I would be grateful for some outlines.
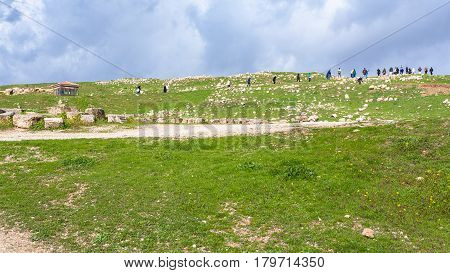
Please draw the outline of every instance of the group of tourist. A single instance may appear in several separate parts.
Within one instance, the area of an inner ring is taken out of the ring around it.
[[[416,74],[416,70],[417,69],[408,67],[405,68],[404,69],[402,65],[399,69],[399,67],[394,67],[396,68],[390,67],[389,70],[389,75],[399,75],[408,74],[406,75]],[[433,67],[427,68],[429,67],[425,67],[423,70],[420,66],[417,70],[419,74],[422,74],[422,70],[426,76],[429,72],[431,76],[432,74],[433,76],[434,71]],[[379,67],[377,70],[377,75],[379,76],[383,75],[383,76],[387,75],[387,71],[384,67],[382,71]]]
[[[417,69],[408,67],[405,68],[402,66],[398,67],[390,67],[388,71],[386,68],[380,69],[379,67],[376,72],[378,76],[395,75],[407,75],[416,74],[416,70]],[[433,67],[428,68],[428,67],[423,68],[423,70],[421,66],[417,70],[418,74],[422,74],[422,72],[426,75],[431,74],[429,75],[434,75],[434,71]],[[350,77],[352,78],[356,78],[357,77],[357,73],[356,69],[352,69],[350,73]],[[362,71],[362,77],[367,78],[369,74],[369,70],[365,68]],[[340,78],[342,77],[342,71],[340,67],[337,71],[337,77]],[[326,77],[328,79],[332,78],[331,77],[331,70],[329,70]]]
[[[415,68],[405,67],[401,66],[399,67],[390,67],[388,71],[386,68],[380,69],[379,67],[376,71],[378,77],[383,76],[390,75],[407,75],[416,74],[416,70]],[[362,71],[362,76],[357,78],[357,72],[356,69],[352,69],[350,73],[350,78],[355,79],[356,77],[359,84],[363,83],[363,78],[368,78],[369,74],[369,70],[365,68]],[[433,66],[429,68],[425,66],[424,68],[420,67],[417,70],[418,74],[422,74],[422,72],[426,75],[434,75],[434,71]],[[169,93],[169,87],[166,82],[163,86],[163,93]],[[246,81],[247,87],[250,87],[252,84],[252,78],[253,77],[249,76]],[[141,86],[137,86],[135,92],[136,96],[142,94]],[[332,76],[331,68],[326,74],[326,79],[331,80]],[[342,78],[342,69],[338,67],[337,74],[337,78]],[[296,77],[296,81],[299,82],[301,81],[301,74],[297,73]],[[308,82],[311,82],[312,78],[312,73],[307,73]],[[277,76],[272,77],[272,83],[275,84],[277,83]],[[227,88],[231,88],[231,80],[228,80],[226,84]]]

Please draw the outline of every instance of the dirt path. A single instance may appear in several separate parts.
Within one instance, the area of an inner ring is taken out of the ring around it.
[[[13,229],[8,229],[0,226],[0,253],[45,253],[54,252],[55,250],[38,243],[31,240],[31,233],[21,231],[15,228]]]
[[[104,139],[127,138],[203,138],[220,137],[240,135],[254,135],[286,132],[300,128],[325,128],[367,126],[374,126],[392,123],[392,121],[381,121],[383,122],[369,123],[343,122],[309,122],[297,124],[282,123],[278,123],[255,125],[167,125],[163,124],[142,126],[138,128],[127,129],[116,127],[92,127],[86,132],[48,131],[39,131],[35,132],[17,129],[4,131],[0,131],[0,141],[44,140],[83,139]]]

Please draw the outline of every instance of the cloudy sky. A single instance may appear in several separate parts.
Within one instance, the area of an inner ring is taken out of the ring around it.
[[[165,78],[195,75],[225,75],[261,71],[324,71],[357,52],[439,6],[449,2],[448,0],[265,0],[41,0],[0,0],[20,11],[14,10],[0,4],[0,84],[69,81],[91,81],[112,79],[129,76],[124,72],[92,55],[31,20],[28,16],[92,51],[136,77],[152,77]],[[450,75],[450,4],[340,66],[346,72],[355,67],[360,69],[367,66],[372,72],[379,66],[409,65],[414,66],[433,66],[438,73]]]

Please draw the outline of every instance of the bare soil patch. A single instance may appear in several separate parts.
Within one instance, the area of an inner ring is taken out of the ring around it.
[[[46,253],[57,252],[57,249],[44,245],[44,244],[32,241],[30,232],[20,230],[16,228],[9,229],[0,225],[0,253]]]
[[[439,95],[445,95],[450,94],[450,84],[424,84],[419,86],[422,90],[423,89],[425,90],[421,93],[424,97],[428,96]]]

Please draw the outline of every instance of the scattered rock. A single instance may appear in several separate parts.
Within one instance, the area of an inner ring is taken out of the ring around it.
[[[13,117],[16,114],[13,112],[4,112],[0,114],[0,121],[10,121]]]
[[[69,112],[76,112],[77,110],[73,108],[69,107],[64,104],[63,104],[56,105],[58,106],[48,108],[48,113],[52,115],[56,116]]]
[[[374,239],[373,238],[375,237],[374,232],[372,229],[368,228],[364,228],[363,232],[362,230],[362,235],[368,238]]]
[[[20,128],[25,129],[29,129],[43,119],[43,116],[39,114],[33,113],[29,113],[25,114],[18,114],[13,116],[13,122],[14,126]]]
[[[308,120],[308,116],[302,115],[301,116],[297,116],[296,119],[297,121],[302,122],[307,122]]]
[[[127,115],[123,115],[109,114],[107,117],[108,123],[121,123],[121,124],[126,122],[128,118],[127,119]]]
[[[73,111],[75,112],[67,112],[66,115],[67,119],[72,120],[79,118],[81,114],[77,111]]]
[[[260,119],[249,119],[247,120],[248,124],[253,125],[259,125],[264,123],[266,122]]]
[[[104,119],[106,118],[105,111],[103,109],[99,108],[89,108],[84,112],[87,114],[92,115],[94,116],[96,120]]]
[[[183,119],[181,118],[171,118],[169,121],[169,123],[174,124],[179,124],[183,122]]]
[[[206,121],[202,118],[194,118],[193,121],[194,124],[202,124]]]
[[[0,108],[0,113],[9,113],[7,112],[13,113],[13,115],[17,114],[21,114],[22,112],[22,110],[17,108],[10,108],[12,109],[6,108],[2,108],[1,110]]]
[[[156,123],[161,124],[165,124],[166,123],[166,119],[164,118],[157,118],[156,121]]]
[[[28,88],[16,87],[12,87],[14,88],[10,88],[3,91],[5,95],[18,95],[32,93],[45,93],[49,94],[53,93],[53,88],[49,87],[48,88],[44,88],[32,87]]]
[[[317,115],[313,115],[309,117],[308,120],[310,122],[316,122],[320,119],[319,118]]]
[[[9,96],[14,94],[14,90],[12,89],[6,89],[5,91],[4,89],[4,94],[8,96]]]
[[[220,124],[232,124],[234,123],[233,119],[227,118],[221,118],[220,120]]]
[[[64,120],[61,118],[44,118],[44,127],[47,129],[56,129],[62,127],[64,124]]]
[[[351,217],[351,216],[347,214],[348,215],[343,216],[348,219]]]
[[[80,121],[85,124],[91,124],[95,123],[95,119],[96,120],[94,115],[88,114],[81,114],[80,117]]]

